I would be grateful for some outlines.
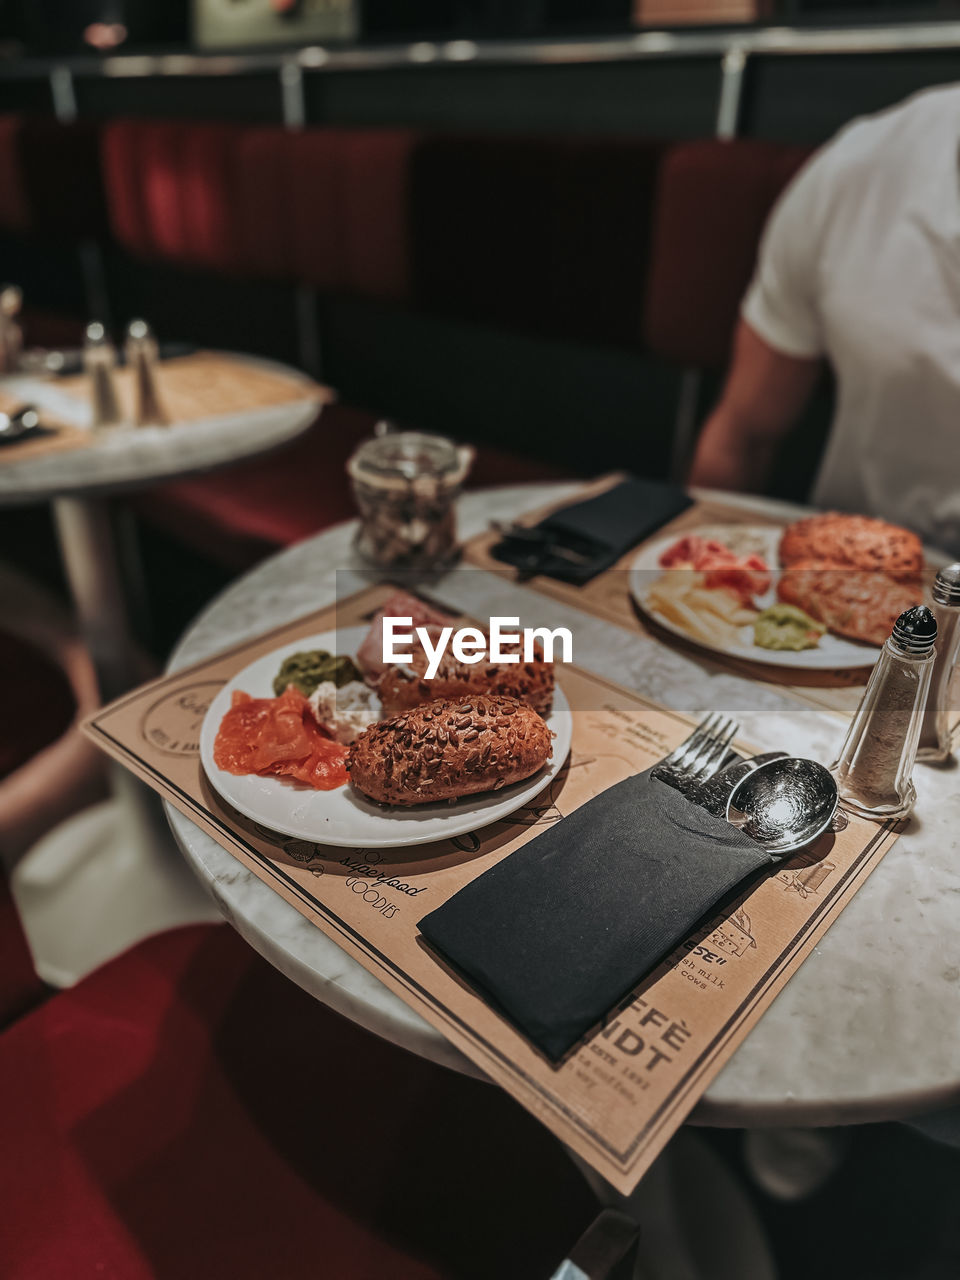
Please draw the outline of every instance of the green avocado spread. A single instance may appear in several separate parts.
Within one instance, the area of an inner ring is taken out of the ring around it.
[[[827,628],[813,619],[801,609],[793,605],[778,602],[760,613],[754,621],[754,639],[757,646],[772,650],[799,651],[816,647]]]
[[[326,651],[313,650],[295,653],[285,659],[273,683],[274,694],[279,697],[290,684],[294,685],[305,697],[309,697],[321,683],[331,681],[339,688],[352,681],[362,681],[362,675],[347,655],[335,656]]]

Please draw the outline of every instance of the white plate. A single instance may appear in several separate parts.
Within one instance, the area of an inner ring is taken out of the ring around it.
[[[556,687],[553,710],[546,722],[554,733],[552,760],[532,778],[495,792],[467,797],[457,801],[405,808],[386,808],[369,801],[348,784],[332,791],[316,791],[290,780],[254,775],[234,775],[218,769],[213,760],[213,745],[224,714],[229,709],[233,690],[242,690],[255,697],[273,696],[272,683],[284,659],[292,653],[313,649],[355,654],[368,628],[353,627],[306,637],[254,661],[230,680],[212,701],[201,728],[200,753],[204,771],[217,793],[242,815],[276,832],[312,842],[350,848],[390,848],[422,844],[462,835],[507,817],[537,796],[562,769],[571,746],[572,718],[569,705],[561,689]]]
[[[679,539],[677,534],[658,540],[642,548],[634,560],[630,570],[630,592],[640,608],[663,628],[707,650],[772,666],[813,670],[836,670],[865,668],[873,665],[880,653],[880,648],[825,633],[818,647],[797,652],[764,649],[754,643],[752,623],[740,628],[736,642],[708,642],[693,635],[647,604],[647,594],[654,582],[664,571],[659,562],[660,556]],[[781,529],[770,526],[735,525],[724,526],[710,525],[688,531],[691,536],[699,536],[742,544],[749,550],[758,550],[776,577]],[[756,600],[761,609],[776,602],[775,582],[770,591]]]

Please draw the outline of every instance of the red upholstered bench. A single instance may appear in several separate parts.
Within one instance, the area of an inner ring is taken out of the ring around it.
[[[316,424],[297,442],[273,454],[213,474],[166,485],[137,496],[133,508],[150,523],[195,546],[211,558],[233,568],[244,568],[282,547],[357,515],[345,471],[346,461],[360,442],[373,435],[374,416],[347,406],[332,405],[325,408]],[[481,447],[467,484],[473,488],[571,477],[568,470]]]
[[[0,632],[0,780],[9,776],[41,750],[58,739],[72,723],[76,707],[71,685],[63,671],[36,648],[5,632]],[[36,975],[17,912],[0,869],[0,1028],[44,999],[46,988]],[[51,787],[58,781],[52,777]]]
[[[763,228],[775,200],[809,155],[812,148],[754,140],[709,140],[677,144],[666,154],[660,169],[653,228],[650,274],[643,316],[643,340],[654,354],[691,367],[722,370],[726,365],[741,300],[751,277]]]
[[[261,960],[226,925],[178,929],[148,940],[45,1004],[0,1037],[0,1095],[7,1101],[0,1158],[4,1280],[202,1280],[229,1276],[233,1280],[441,1280],[548,1276],[594,1213],[594,1200],[557,1143],[501,1091],[442,1070],[372,1037],[332,1014]]]

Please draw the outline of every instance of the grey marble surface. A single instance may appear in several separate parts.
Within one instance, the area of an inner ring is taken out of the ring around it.
[[[0,454],[0,506],[33,503],[64,495],[93,497],[204,471],[276,448],[296,438],[317,418],[318,405],[311,399],[163,427],[117,427],[97,432],[91,445],[9,462]],[[89,428],[89,405],[61,391],[56,381],[22,377],[2,378],[2,390],[23,402],[47,408],[74,426]],[[311,388],[312,381],[296,370],[254,357],[236,357],[246,364],[279,371]]]
[[[917,768],[919,803],[910,827],[709,1088],[691,1118],[705,1124],[834,1124],[900,1117],[960,1101],[960,769]],[[435,586],[436,595],[454,604],[465,591],[464,604],[540,624],[574,626],[577,662],[668,706],[697,715],[715,708],[735,713],[742,723],[742,736],[760,749],[781,748],[830,761],[843,737],[844,723],[771,690],[711,669],[658,643],[569,610],[479,569],[454,572]],[[171,809],[168,814],[178,842],[226,916],[256,949],[302,987],[369,1029],[432,1059],[463,1070],[474,1070],[440,1035],[186,818]],[[332,601],[363,582],[351,548],[352,526],[340,526],[278,555],[246,576],[205,610],[183,639],[170,662],[171,671]],[[486,491],[462,499],[461,531],[468,538],[494,518],[508,519],[566,492],[564,486]]]

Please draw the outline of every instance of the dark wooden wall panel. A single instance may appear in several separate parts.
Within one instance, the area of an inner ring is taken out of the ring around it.
[[[79,76],[74,81],[78,112],[83,117],[105,118],[126,116],[163,118],[167,117],[277,123],[282,120],[282,97],[278,73],[269,72],[231,76],[185,76],[137,77]]]
[[[713,133],[720,82],[720,66],[717,59],[679,58],[618,63],[559,66],[453,66],[367,72],[308,73],[303,82],[309,122],[353,125],[398,124],[436,128],[492,130],[533,133],[627,133],[690,138]]]
[[[639,353],[541,340],[468,324],[447,321],[383,306],[342,301],[323,304],[321,317],[324,377],[350,402],[396,420],[472,441],[484,441],[529,456],[547,458],[575,469],[594,471],[621,465],[651,476],[666,475],[677,382],[676,371],[645,360]]]
[[[748,135],[780,141],[818,143],[826,140],[852,118],[892,106],[911,94],[928,87],[960,80],[960,49],[929,52],[906,51],[889,54],[757,57],[750,62],[740,131]]]
[[[53,102],[49,76],[35,78],[0,78],[0,113],[19,111],[41,112],[45,113],[53,111]]]

